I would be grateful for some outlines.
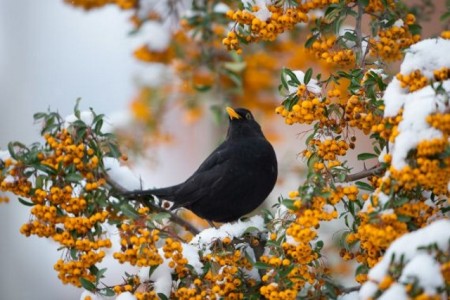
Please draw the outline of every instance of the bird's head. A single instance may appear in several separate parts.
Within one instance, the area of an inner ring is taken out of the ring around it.
[[[227,135],[227,139],[231,138],[244,137],[260,136],[264,137],[259,124],[255,121],[253,116],[251,112],[244,108],[238,108],[234,109],[230,107],[227,107],[226,110],[228,114],[230,123]]]

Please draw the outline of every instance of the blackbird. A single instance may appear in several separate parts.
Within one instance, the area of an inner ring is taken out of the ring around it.
[[[200,217],[209,221],[228,222],[236,220],[258,207],[266,198],[274,187],[277,177],[277,160],[273,147],[266,139],[260,127],[249,110],[242,108],[234,109],[228,106],[226,109],[229,116],[229,126],[225,140],[212,152],[193,174],[183,183],[169,187],[134,191],[125,193],[125,197],[129,199],[140,199],[148,202],[152,196],[173,202],[172,210],[183,206],[190,210]]]

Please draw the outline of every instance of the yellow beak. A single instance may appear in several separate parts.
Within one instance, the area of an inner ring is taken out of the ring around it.
[[[231,120],[234,119],[240,119],[241,117],[234,109],[230,107],[226,107],[226,110]]]

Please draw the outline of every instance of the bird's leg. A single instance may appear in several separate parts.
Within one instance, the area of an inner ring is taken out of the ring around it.
[[[218,228],[214,223],[213,221],[207,220],[207,221],[210,226],[210,227],[218,229],[216,228]]]
[[[155,211],[164,212],[168,213],[170,215],[170,219],[175,223],[181,226],[189,231],[194,235],[197,235],[200,231],[191,224],[180,217],[173,212],[162,207],[156,205],[151,202],[147,201],[143,204],[149,207],[154,209]],[[108,176],[106,176],[107,182],[111,188],[114,192],[120,194],[126,192],[126,189],[121,186],[121,185],[117,183]],[[141,202],[142,204],[142,199],[136,199],[136,200]]]

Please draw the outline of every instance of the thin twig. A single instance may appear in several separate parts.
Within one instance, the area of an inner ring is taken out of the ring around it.
[[[348,294],[355,291],[359,291],[361,287],[362,286],[352,286],[354,287],[342,288],[341,291],[343,294]]]
[[[156,211],[161,212],[168,213],[170,216],[171,221],[172,221],[177,224],[189,231],[194,235],[197,235],[200,231],[191,224],[185,220],[181,218],[172,211],[166,209],[157,205],[156,205],[150,201],[143,202],[142,199],[137,198],[136,201],[139,201],[145,205],[149,206],[151,208]],[[107,183],[112,187],[113,190],[120,194],[128,191],[108,176],[106,178]]]
[[[385,167],[380,165],[354,174],[347,175],[345,179],[346,182],[350,182],[365,178],[382,172],[385,171]]]
[[[358,3],[357,6],[358,10],[357,12],[355,29],[356,37],[355,45],[358,51],[357,56],[358,60],[357,63],[359,67],[359,68],[364,69],[366,63],[365,61],[370,49],[370,43],[366,41],[366,46],[364,52],[363,49],[363,41],[364,41],[366,37],[363,37],[362,28],[362,20],[363,14],[368,13],[364,11],[364,9],[362,5]]]

